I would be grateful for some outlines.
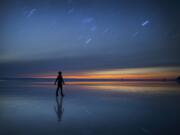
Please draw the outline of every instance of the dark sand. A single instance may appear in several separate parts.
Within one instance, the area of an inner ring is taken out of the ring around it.
[[[79,135],[180,135],[180,85],[173,83],[149,83],[151,84],[133,83],[100,85],[66,85],[64,88],[65,97],[62,99],[56,99],[55,92],[56,87],[47,83],[39,83],[25,82],[7,81],[1,80],[0,84],[0,135]]]

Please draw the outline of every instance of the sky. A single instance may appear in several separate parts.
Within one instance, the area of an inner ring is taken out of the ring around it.
[[[121,74],[128,70],[128,73],[135,74],[145,70],[145,74],[157,73],[167,74],[167,76],[175,76],[180,74],[180,25],[180,2],[177,0],[122,0],[1,0],[0,5],[0,76],[5,77],[40,75],[54,75],[60,70],[70,76],[76,74],[87,74],[92,73],[93,75],[100,72],[106,75],[111,71],[119,71],[115,74]]]

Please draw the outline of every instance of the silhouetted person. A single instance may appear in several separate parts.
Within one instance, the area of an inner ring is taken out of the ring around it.
[[[58,118],[59,123],[61,121],[62,121],[63,114],[64,110],[63,105],[63,97],[60,98],[60,100],[58,96],[56,97],[56,101],[57,105],[56,103],[57,106],[54,108]]]
[[[55,86],[58,81],[58,83],[56,92],[56,96],[58,96],[59,90],[60,88],[61,90],[61,96],[64,96],[63,91],[63,85],[65,84],[62,76],[62,72],[58,72],[59,76],[58,74],[56,81],[55,79]]]
[[[180,77],[179,75],[176,79],[177,83],[179,83],[180,85]]]

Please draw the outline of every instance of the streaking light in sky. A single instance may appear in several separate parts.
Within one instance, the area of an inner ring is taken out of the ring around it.
[[[110,29],[109,28],[105,28],[103,32],[104,33],[106,33],[110,31]]]
[[[139,33],[140,32],[136,32],[132,34],[132,37],[136,37]]]
[[[72,14],[74,12],[74,8],[72,8],[68,10],[67,13],[68,14]]]
[[[15,76],[19,74],[32,73],[49,72],[61,69],[64,72],[68,71],[95,70],[122,69],[126,68],[151,67],[161,67],[180,66],[180,61],[179,44],[180,40],[179,36],[180,32],[178,28],[179,24],[179,17],[177,13],[179,13],[179,8],[177,2],[158,2],[154,0],[147,4],[147,2],[139,0],[135,1],[113,0],[102,1],[92,0],[46,0],[42,1],[26,0],[11,1],[7,0],[3,0],[0,5],[0,11],[2,15],[0,15],[0,28],[3,30],[0,33],[2,40],[0,40],[0,58],[1,76]]]
[[[141,25],[143,26],[143,27],[149,24],[149,20],[144,21]]]
[[[88,17],[86,18],[85,18],[81,21],[84,23],[90,23],[95,19],[92,17]]]
[[[88,44],[92,41],[92,38],[88,38],[90,39],[87,39],[85,43]]]
[[[31,9],[27,16],[28,18],[32,16],[32,15],[38,10],[34,8],[32,9]]]

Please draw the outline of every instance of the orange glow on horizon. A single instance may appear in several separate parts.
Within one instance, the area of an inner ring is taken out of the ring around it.
[[[90,71],[82,72],[68,73],[64,73],[63,76],[66,79],[162,79],[166,78],[167,79],[171,79],[176,78],[179,74],[180,76],[180,67],[151,67],[147,68],[138,68],[120,69],[102,70]],[[34,78],[56,78],[57,74],[55,73],[51,73],[49,74],[45,74],[29,75],[29,77]]]

